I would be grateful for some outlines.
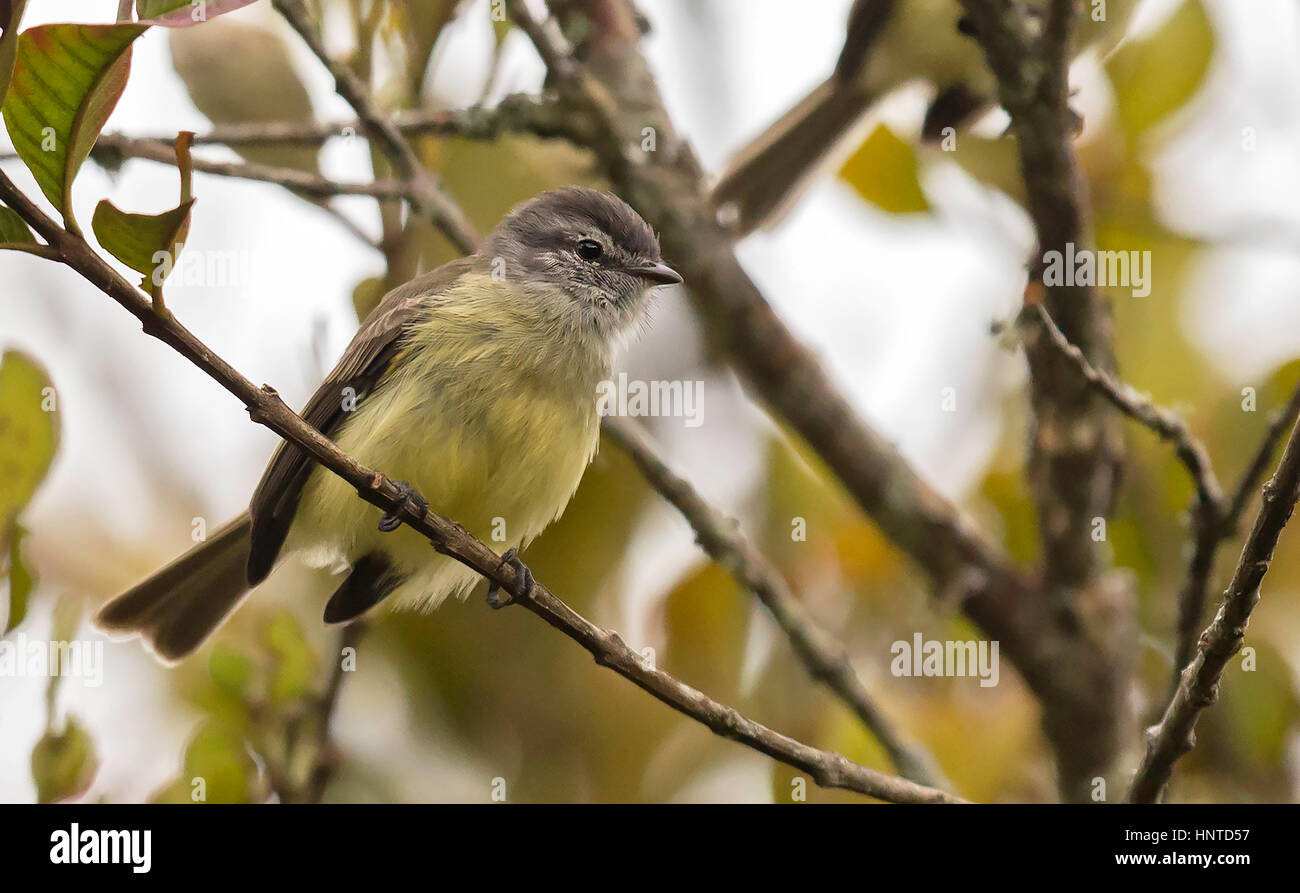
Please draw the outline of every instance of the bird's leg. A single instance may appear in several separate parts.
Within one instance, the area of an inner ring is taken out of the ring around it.
[[[400,495],[402,501],[396,509],[384,513],[379,520],[378,527],[381,532],[392,532],[401,525],[403,511],[408,512],[413,515],[423,515],[430,505],[407,481],[398,480],[393,482]]]
[[[513,592],[507,597],[501,596],[501,587],[495,580],[491,581],[487,591],[486,600],[489,606],[494,609],[500,609],[518,600],[524,600],[532,590],[534,583],[534,579],[531,571],[517,556],[517,548],[511,548],[501,556],[501,565],[508,564],[514,568],[516,575]]]

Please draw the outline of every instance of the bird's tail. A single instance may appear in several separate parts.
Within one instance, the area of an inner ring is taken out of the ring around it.
[[[178,661],[200,645],[234,609],[248,591],[246,568],[250,543],[250,518],[246,511],[216,531],[205,541],[197,545],[143,582],[106,603],[96,616],[96,624],[110,634],[141,635],[159,657],[167,661]]]
[[[735,207],[735,227],[742,236],[763,225],[783,207],[839,140],[862,116],[870,104],[870,96],[833,77],[820,85],[752,142],[738,153],[713,189],[710,199],[714,208]]]

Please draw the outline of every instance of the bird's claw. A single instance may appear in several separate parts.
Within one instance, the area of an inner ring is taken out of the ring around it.
[[[503,596],[501,586],[494,580],[490,582],[486,597],[487,604],[495,610],[508,606],[518,600],[524,600],[532,590],[534,583],[534,579],[531,571],[517,556],[517,548],[511,548],[501,556],[501,565],[509,565],[513,567],[516,573],[513,593]]]
[[[386,533],[394,531],[401,525],[403,512],[413,515],[423,515],[429,506],[427,501],[406,481],[394,481],[394,486],[399,492],[402,501],[396,509],[384,513],[379,520],[378,529]]]

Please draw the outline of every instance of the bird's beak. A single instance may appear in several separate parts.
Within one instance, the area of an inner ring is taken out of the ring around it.
[[[669,285],[682,283],[683,279],[675,270],[663,263],[657,263],[631,268],[629,272],[649,282],[659,285]]]

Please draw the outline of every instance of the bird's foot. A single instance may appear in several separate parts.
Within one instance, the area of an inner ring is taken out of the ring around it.
[[[400,526],[403,514],[416,515],[423,515],[430,505],[407,481],[393,481],[402,501],[396,509],[384,513],[379,520],[378,529],[385,533],[394,531]]]
[[[516,575],[513,592],[508,595],[503,596],[501,586],[495,581],[491,581],[487,591],[486,600],[488,605],[495,610],[508,606],[518,600],[524,600],[532,590],[534,583],[534,579],[531,571],[517,556],[517,548],[511,548],[501,556],[501,565],[508,564],[514,568]]]

